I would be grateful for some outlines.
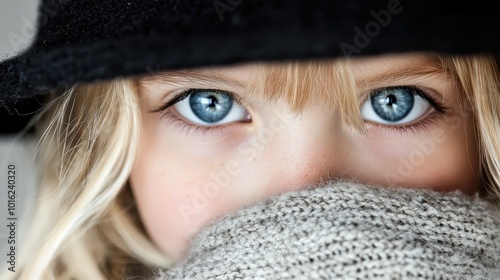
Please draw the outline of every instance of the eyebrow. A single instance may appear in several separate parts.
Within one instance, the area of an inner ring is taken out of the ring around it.
[[[432,61],[432,55],[423,59],[419,60],[416,64],[411,66],[407,65],[402,65],[377,74],[371,75],[355,81],[357,85],[371,85],[375,86],[379,84],[392,84],[396,83],[403,84],[411,83],[417,77],[433,78],[447,80],[452,78],[452,73],[441,64]]]
[[[232,88],[244,89],[247,85],[236,79],[232,79],[221,73],[215,71],[183,70],[179,70],[181,71],[166,72],[145,76],[139,79],[139,82],[143,84],[160,84],[164,83],[181,84],[188,83],[192,84],[201,85],[205,84],[208,86],[212,86],[217,85],[224,86]]]
[[[394,84],[396,83],[401,84],[405,84],[413,82],[415,78],[419,77],[423,77],[440,79],[447,80],[451,78],[450,74],[445,72],[442,70],[438,71],[434,71],[426,70],[421,71],[410,69],[407,71],[389,71],[379,74],[375,75],[356,81],[356,84],[374,85],[381,84]]]

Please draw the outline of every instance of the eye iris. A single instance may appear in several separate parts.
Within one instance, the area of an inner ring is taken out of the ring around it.
[[[413,107],[414,101],[414,94],[410,90],[401,88],[397,88],[393,89],[385,89],[381,91],[376,94],[372,95],[371,100],[371,104],[376,114],[383,119],[390,122],[396,122],[401,120],[409,114]]]
[[[208,123],[214,123],[218,122],[222,120],[227,116],[231,109],[233,104],[233,100],[231,96],[227,94],[223,93],[208,91],[202,91],[191,94],[189,98],[189,103],[192,110],[195,115],[201,120]]]

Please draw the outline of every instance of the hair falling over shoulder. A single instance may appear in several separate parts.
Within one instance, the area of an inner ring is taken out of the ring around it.
[[[168,262],[147,239],[129,212],[133,199],[120,204],[120,197],[126,197],[126,185],[133,162],[140,129],[140,118],[136,93],[133,81],[116,81],[90,85],[76,85],[57,98],[51,101],[36,124],[40,139],[37,149],[37,158],[41,179],[35,208],[30,218],[31,223],[29,232],[36,233],[28,236],[20,251],[18,279],[108,279],[114,275],[124,274],[120,269],[130,264],[130,256],[144,264],[155,265],[168,265]]]
[[[37,160],[40,177],[38,198],[30,216],[29,234],[20,250],[18,266],[19,272],[2,275],[2,279],[57,279],[126,279],[125,275],[146,273],[160,266],[167,267],[172,265],[172,261],[159,250],[148,237],[140,221],[128,183],[129,176],[138,147],[141,127],[140,95],[134,79],[128,79],[73,86],[49,102],[45,109],[34,122],[39,135],[39,145],[37,149]],[[500,117],[500,83],[499,66],[494,56],[476,55],[472,56],[449,57],[433,56],[435,63],[440,64],[463,89],[463,108],[475,121],[481,159],[482,180],[486,193],[495,201],[500,199]],[[258,92],[270,101],[284,98],[297,113],[311,97],[303,92],[313,92],[305,89],[313,87],[325,105],[342,109],[343,124],[359,132],[363,132],[354,80],[345,65],[349,60],[323,60],[315,61],[263,64],[266,70],[265,75],[252,81],[249,92]]]

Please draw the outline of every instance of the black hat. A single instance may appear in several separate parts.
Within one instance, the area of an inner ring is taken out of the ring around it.
[[[442,53],[465,54],[482,52],[495,53],[500,50],[500,1],[448,1],[398,0],[351,0],[347,1],[325,0],[128,0],[43,0],[39,8],[36,39],[30,48],[18,56],[0,63],[0,108],[8,112],[0,113],[1,120],[0,132],[18,131],[30,116],[21,118],[16,115],[34,111],[47,91],[81,82],[90,82],[165,70],[237,63],[251,61],[302,59],[379,54],[388,52],[431,51]]]

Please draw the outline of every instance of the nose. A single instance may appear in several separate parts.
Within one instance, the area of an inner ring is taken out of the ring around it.
[[[348,137],[342,127],[340,119],[332,110],[315,108],[305,108],[301,114],[293,114],[284,110],[274,110],[271,116],[266,117],[269,121],[261,126],[262,131],[267,131],[270,140],[262,151],[261,158],[262,162],[257,166],[261,166],[260,174],[265,180],[264,185],[268,186],[269,193],[275,194],[305,188],[326,181],[340,177],[347,167],[346,155],[348,154]]]

